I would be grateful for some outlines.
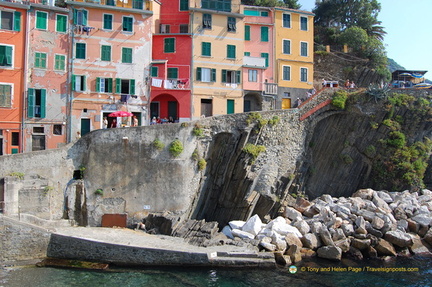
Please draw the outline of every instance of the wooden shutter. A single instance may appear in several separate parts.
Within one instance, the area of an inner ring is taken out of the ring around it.
[[[27,98],[27,108],[28,116],[29,118],[33,118],[35,113],[35,90],[31,88],[28,89]]]
[[[197,81],[201,81],[202,73],[202,69],[203,68],[199,67],[197,69],[196,75],[196,79]]]
[[[46,90],[44,89],[39,90],[41,91],[41,96],[40,113],[40,118],[45,118],[46,116]]]
[[[211,69],[211,82],[216,82],[216,69]]]
[[[117,78],[116,79],[115,84],[116,82],[116,88],[115,92],[118,93],[122,92],[121,91],[121,79]]]
[[[130,87],[129,89],[130,95],[135,95],[135,79],[131,79],[130,82]]]
[[[14,14],[14,31],[20,31],[21,21],[21,12],[15,11]]]

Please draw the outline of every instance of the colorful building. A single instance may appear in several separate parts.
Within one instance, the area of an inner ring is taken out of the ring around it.
[[[310,12],[284,8],[274,8],[275,49],[276,81],[278,84],[278,95],[276,104],[276,108],[282,108],[284,109],[294,107],[297,99],[306,99],[308,91],[313,90],[313,49],[314,45],[313,38],[313,22],[314,14]]]
[[[70,128],[70,140],[85,134],[92,130],[105,128],[103,118],[107,118],[109,127],[131,126],[131,117],[108,117],[110,113],[121,110],[131,112],[138,120],[138,125],[147,124],[147,107],[149,96],[149,71],[151,63],[153,15],[153,9],[157,9],[158,5],[156,1],[135,0],[131,1],[109,0],[96,1],[90,0],[66,1],[70,10],[72,41],[71,53],[72,63],[70,70],[70,93],[71,103],[68,121]]]
[[[23,90],[25,82],[24,73],[26,66],[26,38],[27,12],[30,8],[30,5],[25,5],[20,1],[12,2],[1,1],[0,4],[0,100],[0,155],[16,153],[23,151],[23,132],[22,128],[23,116]]]
[[[243,77],[244,103],[243,112],[267,110],[274,109],[276,104],[277,88],[277,82],[274,76],[275,59],[274,58],[274,10],[270,8],[254,6],[244,6],[244,23],[245,27],[244,42]]]
[[[55,6],[54,2],[46,4],[36,2],[30,4],[31,8],[28,13],[28,25],[26,55],[27,67],[25,77],[25,86],[24,129],[24,152],[56,148],[66,143],[66,110],[68,98],[68,67],[70,44],[68,16],[69,10],[66,8]]]

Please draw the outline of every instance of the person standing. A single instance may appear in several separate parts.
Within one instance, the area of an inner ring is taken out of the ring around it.
[[[110,128],[116,128],[117,126],[117,121],[118,120],[114,119],[113,120],[111,123]]]
[[[138,126],[138,120],[136,116],[134,114],[132,122],[132,126],[134,127]]]
[[[103,129],[107,129],[108,127],[108,121],[106,117],[104,117],[103,120]]]

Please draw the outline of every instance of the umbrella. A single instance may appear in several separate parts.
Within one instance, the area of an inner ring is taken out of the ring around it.
[[[129,112],[125,111],[117,111],[112,113],[111,113],[107,116],[110,117],[128,117],[133,116],[133,114]]]
[[[417,84],[413,86],[414,88],[419,89],[426,89],[431,88],[432,85],[427,83],[419,83],[421,84]]]

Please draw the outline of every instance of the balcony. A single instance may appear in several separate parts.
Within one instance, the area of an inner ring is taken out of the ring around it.
[[[153,87],[165,89],[174,90],[186,90],[190,89],[190,83],[189,79],[168,79],[152,78],[151,86]]]
[[[274,83],[264,83],[264,94],[271,95],[277,95],[278,85]]]
[[[244,56],[243,59],[243,65],[244,67],[253,68],[260,68],[265,69],[266,67],[266,60],[265,58],[257,57]]]
[[[73,2],[82,2],[86,3],[93,4],[108,6],[125,8],[143,10],[150,10],[152,9],[152,5],[151,1],[147,0],[134,0],[130,1],[112,0],[76,0]],[[37,0],[40,1],[42,0]],[[71,1],[66,1],[69,2]]]

